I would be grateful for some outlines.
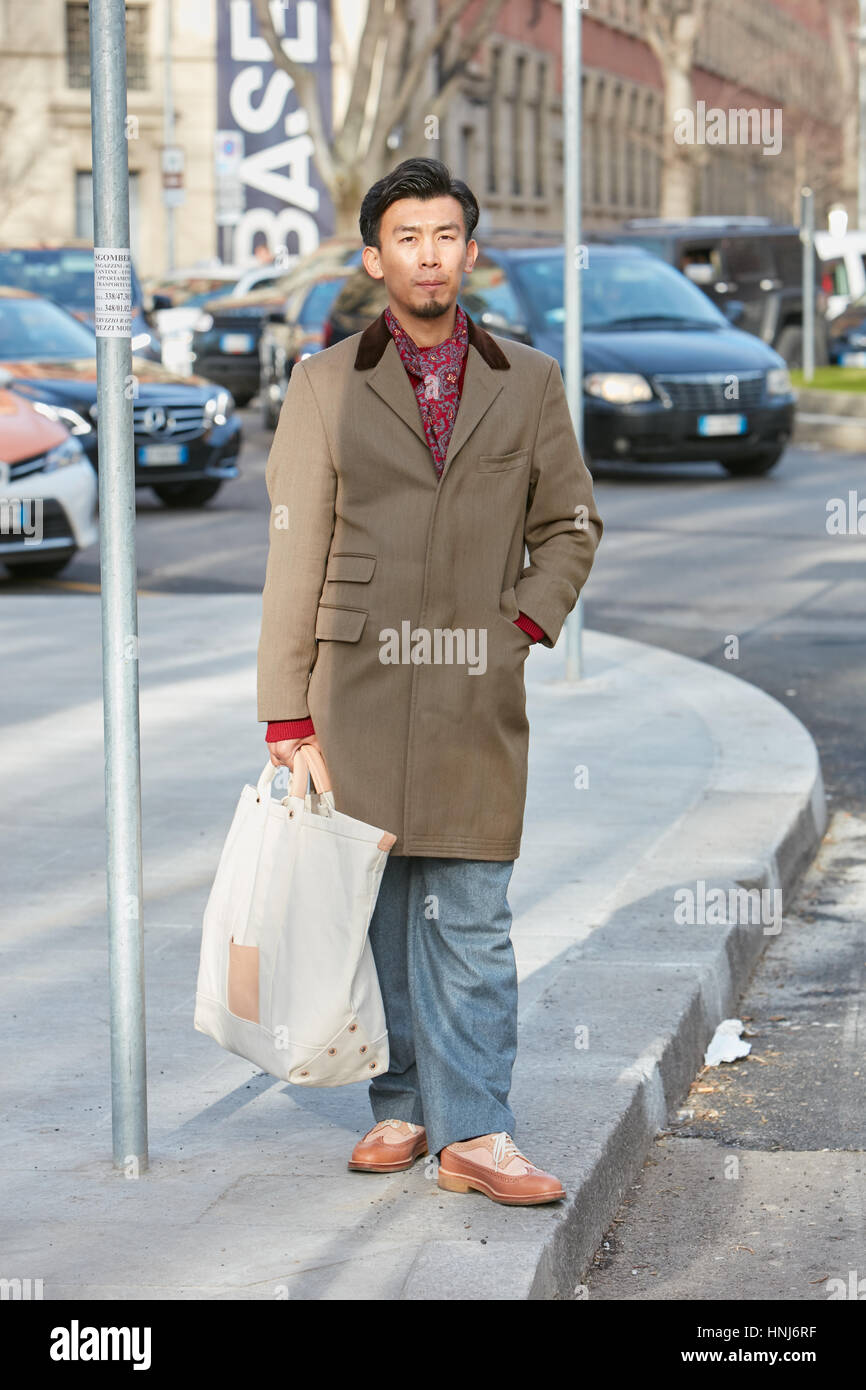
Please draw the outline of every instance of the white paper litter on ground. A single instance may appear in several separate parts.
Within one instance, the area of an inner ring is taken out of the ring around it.
[[[743,1020],[732,1018],[721,1021],[717,1028],[705,1054],[704,1065],[714,1066],[724,1062],[731,1062],[748,1054],[751,1049],[751,1044],[740,1037],[744,1027]]]

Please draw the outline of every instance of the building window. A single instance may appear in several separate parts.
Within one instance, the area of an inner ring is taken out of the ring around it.
[[[628,115],[625,136],[625,191],[624,198],[627,209],[632,210],[638,205],[638,198],[636,178],[636,167],[638,154],[637,145],[639,136],[638,91],[632,90],[628,97]]]
[[[472,186],[475,177],[474,162],[475,129],[472,125],[464,124],[460,128],[460,177]]]
[[[497,193],[497,131],[499,107],[501,52],[500,48],[493,48],[491,52],[490,60],[491,70],[490,94],[487,106],[487,191],[491,194]]]
[[[512,148],[512,195],[521,196],[524,190],[524,157],[525,153],[523,140],[524,94],[524,79],[526,60],[525,55],[517,55],[515,60],[514,81],[511,100]]]
[[[71,0],[66,5],[66,55],[67,87],[72,88],[90,88],[89,5],[78,0]],[[147,47],[149,7],[143,5],[126,6],[127,86],[128,90],[146,90],[148,86]]]
[[[532,118],[532,141],[534,172],[534,197],[543,198],[545,190],[545,157],[543,131],[546,68],[543,61],[537,64],[536,83],[536,94],[531,106]]]

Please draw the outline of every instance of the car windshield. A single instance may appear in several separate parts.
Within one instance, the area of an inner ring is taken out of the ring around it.
[[[32,249],[0,249],[0,285],[9,285],[51,298],[69,308],[94,313],[94,271],[93,250],[88,248]],[[135,307],[141,303],[141,292],[134,270],[132,274],[132,302]]]
[[[96,339],[92,331],[57,305],[40,298],[16,298],[0,296],[0,360],[91,358],[96,355]]]
[[[238,281],[239,276],[231,279],[198,275],[185,280],[177,280],[155,285],[152,289],[153,294],[166,295],[172,302],[172,307],[199,305],[205,301],[231,292]]]
[[[172,306],[177,308],[181,305],[185,308],[199,307],[208,302],[231,295],[235,287],[235,283],[227,283],[216,289],[188,296],[177,302]]]
[[[610,329],[654,322],[700,324],[708,327],[729,326],[727,321],[707,297],[679,272],[662,261],[642,255],[594,254],[591,244],[588,249],[588,264],[581,278],[583,325],[585,329]],[[512,270],[538,328],[561,328],[564,323],[564,253],[559,251],[515,257]]]
[[[341,276],[319,281],[307,294],[298,317],[299,326],[320,328],[327,318],[334,301],[345,283],[345,277]]]

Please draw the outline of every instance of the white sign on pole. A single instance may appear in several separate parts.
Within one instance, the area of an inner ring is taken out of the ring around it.
[[[184,176],[184,152],[182,147],[175,145],[162,145],[162,176],[163,202],[166,207],[182,206],[185,201]]]
[[[241,164],[244,156],[244,138],[241,131],[218,131],[215,138],[215,208],[217,225],[235,225],[240,221],[245,210],[245,199],[244,188],[240,175]]]
[[[95,317],[94,330],[97,337],[129,337],[131,333],[131,253],[128,247],[110,248],[94,247]]]

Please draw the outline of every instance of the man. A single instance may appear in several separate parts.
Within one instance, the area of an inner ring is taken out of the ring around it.
[[[475,1189],[504,1204],[535,1204],[565,1197],[563,1185],[517,1150],[508,1098],[517,1042],[517,981],[506,892],[521,843],[529,740],[522,664],[533,641],[553,647],[589,573],[603,529],[571,420],[556,360],[523,344],[487,335],[456,303],[464,275],[474,269],[478,205],[470,190],[436,160],[408,159],[368,190],[360,214],[364,266],[387,289],[388,307],[367,329],[294,366],[265,473],[273,511],[258,658],[258,710],[274,764],[290,766],[299,745],[312,742],[326,758],[337,808],[396,835],[369,928],[388,1023],[390,1067],[369,1086],[375,1125],[356,1145],[348,1166],[361,1171],[394,1172],[427,1153],[439,1155],[438,1186],[457,1193]]]

